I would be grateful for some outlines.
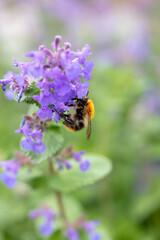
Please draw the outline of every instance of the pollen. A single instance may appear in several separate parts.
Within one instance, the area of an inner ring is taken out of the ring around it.
[[[64,124],[65,128],[70,131],[74,131],[74,129]]]
[[[92,100],[89,99],[88,102],[87,106],[87,110],[90,114],[90,117],[93,118],[94,114],[94,105],[92,101]]]

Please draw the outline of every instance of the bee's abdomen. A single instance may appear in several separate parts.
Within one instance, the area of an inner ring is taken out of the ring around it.
[[[71,119],[66,119],[63,123],[66,127],[67,129],[73,131],[78,131],[85,127],[83,120],[83,116],[82,114],[78,114],[76,115],[76,119],[74,122],[73,119],[69,118]]]
[[[82,119],[80,120],[77,119],[76,122],[75,127],[75,131],[78,131],[82,129],[83,127],[84,129],[84,124]]]

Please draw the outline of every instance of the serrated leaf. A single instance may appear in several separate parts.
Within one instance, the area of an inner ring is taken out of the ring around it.
[[[33,99],[33,95],[40,95],[40,92],[39,87],[38,89],[35,85],[35,82],[31,83],[24,93],[22,98],[21,101],[22,102],[24,102],[30,104],[37,104],[35,105],[40,106],[38,102]]]
[[[30,184],[35,188],[39,188],[47,187],[64,192],[67,192],[75,190],[78,188],[92,184],[106,176],[111,170],[112,169],[112,165],[110,160],[104,156],[98,155],[86,155],[82,158],[90,160],[91,165],[90,169],[87,172],[83,173],[79,170],[78,164],[75,162],[73,162],[72,167],[73,165],[72,169],[68,170],[62,170],[59,174],[51,176],[40,176],[35,178],[30,181]]]
[[[90,169],[87,172],[83,173],[80,171],[76,163],[75,163],[73,168],[69,170],[64,170],[58,175],[53,177],[49,177],[53,179],[49,182],[49,186],[50,186],[57,190],[65,192],[71,191],[76,189],[80,187],[86,186],[92,184],[106,176],[111,170],[112,168],[111,161],[107,158],[104,156],[98,155],[94,154],[96,155],[85,155],[84,158],[90,161],[91,165]]]
[[[52,126],[44,132],[44,137],[43,135],[42,141],[45,145],[45,152],[40,154],[35,154],[35,153],[31,151],[25,153],[34,161],[41,161],[45,160],[54,155],[59,151],[62,145],[64,140],[63,135],[62,135],[59,127]]]

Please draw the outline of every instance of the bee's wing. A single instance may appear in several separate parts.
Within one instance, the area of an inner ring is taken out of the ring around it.
[[[91,135],[91,121],[90,112],[88,115],[88,122],[86,135],[88,141],[89,140]]]

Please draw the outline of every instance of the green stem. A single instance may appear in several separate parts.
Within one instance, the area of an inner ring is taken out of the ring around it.
[[[63,221],[64,225],[66,226],[67,221],[66,212],[65,214],[65,209],[62,197],[62,193],[60,191],[56,190],[54,190],[54,192],[57,202],[59,210],[60,217]],[[53,158],[49,158],[49,171],[51,175],[54,175],[56,173],[53,166]]]

